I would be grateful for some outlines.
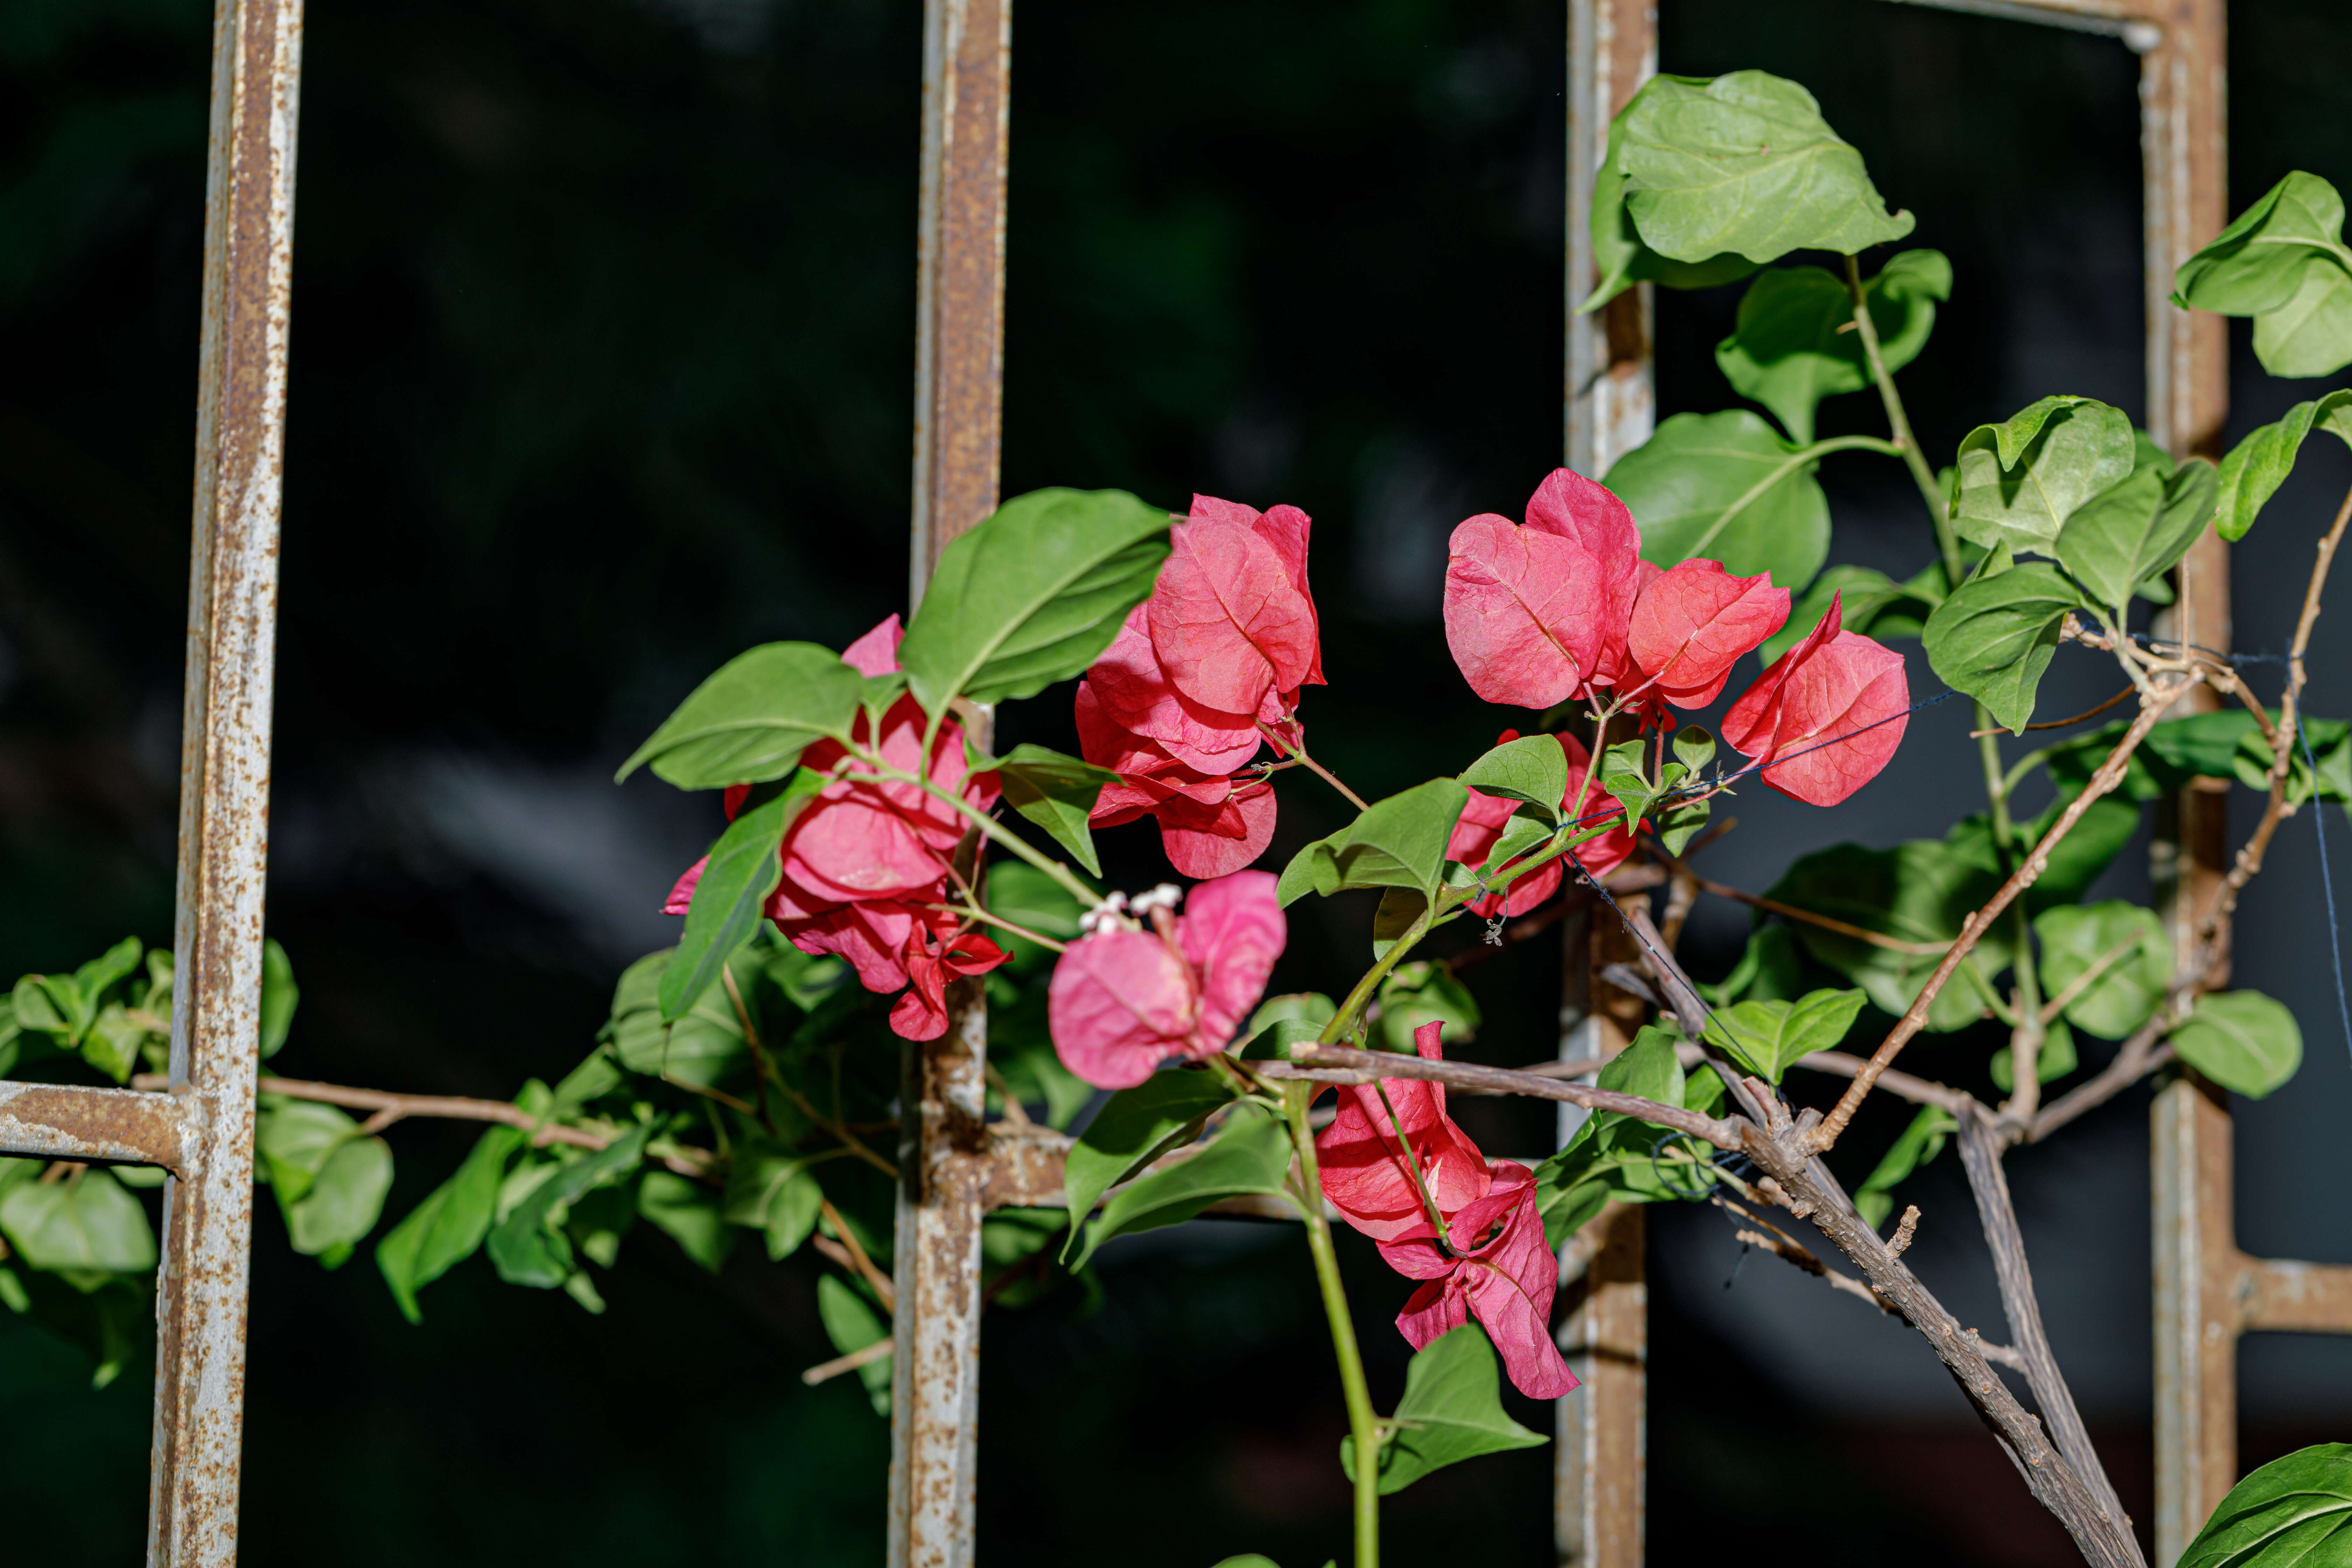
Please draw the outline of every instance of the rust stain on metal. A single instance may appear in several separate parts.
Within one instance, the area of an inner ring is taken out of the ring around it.
[[[1011,0],[927,0],[919,265],[919,319],[910,602],[919,604],[940,550],[993,510],[998,494]]]
[[[151,1164],[184,1174],[184,1152],[194,1141],[187,1135],[181,1102],[172,1098],[129,1090],[75,1086],[0,1081],[0,1154],[30,1155],[57,1159],[94,1160]]]
[[[941,1039],[908,1047],[902,1081],[893,1367],[892,1449],[886,1558],[891,1568],[963,1568],[972,1561],[981,1300],[980,1227],[994,1163],[985,1123],[985,993],[975,980],[950,988],[950,1026]],[[1001,417],[1004,214],[1011,26],[1009,0],[926,0],[918,274],[918,342],[909,604],[919,604],[940,550],[996,506]],[[967,726],[976,743],[988,742],[988,714],[976,713]]]
[[[175,923],[177,963],[170,1079],[196,1138],[166,1191],[163,1261],[158,1279],[158,1360],[148,1557],[152,1568],[227,1568],[236,1559],[252,1190],[251,1170],[267,829],[301,8],[299,0],[220,0],[215,20]]]

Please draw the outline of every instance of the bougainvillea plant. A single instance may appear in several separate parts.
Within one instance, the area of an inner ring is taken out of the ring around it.
[[[2351,500],[2321,542],[2273,708],[2254,696],[2241,659],[2167,636],[2168,574],[2209,527],[2242,538],[2317,428],[2352,442],[2352,391],[2300,405],[2213,463],[2160,450],[2114,406],[2057,395],[1973,431],[1940,469],[1912,435],[1894,374],[1921,355],[1953,278],[1933,250],[1883,251],[1910,232],[1801,87],[1748,72],[1651,81],[1617,118],[1590,221],[1605,279],[1586,309],[1636,283],[1746,289],[1717,363],[1750,407],[1676,415],[1603,476],[1550,471],[1517,518],[1482,512],[1453,531],[1444,585],[1444,631],[1467,693],[1527,715],[1457,770],[1367,803],[1312,756],[1309,689],[1326,683],[1305,512],[1198,496],[1177,516],[1118,491],[1043,490],[1011,500],[946,548],[919,609],[836,651],[800,642],[754,647],[709,678],[625,764],[719,796],[727,826],[670,896],[681,939],[621,976],[608,1028],[576,1069],[494,1103],[263,1078],[258,1164],[298,1248],[335,1267],[375,1229],[392,1171],[383,1129],[403,1116],[467,1116],[491,1124],[460,1170],[379,1239],[373,1258],[399,1307],[478,1250],[504,1279],[601,1306],[594,1280],[640,1218],[713,1269],[748,1231],[777,1259],[810,1245],[831,1260],[819,1307],[841,1355],[809,1376],[855,1372],[887,1411],[899,1052],[985,1010],[991,1110],[1005,1122],[1064,1128],[1065,1207],[997,1212],[982,1231],[986,1298],[1013,1307],[1085,1275],[1106,1242],[1238,1201],[1300,1222],[1341,1374],[1358,1568],[1378,1562],[1378,1500],[1442,1466],[1541,1440],[1502,1411],[1499,1378],[1538,1400],[1579,1396],[1551,1321],[1579,1232],[1612,1201],[1717,1204],[1750,1238],[1917,1329],[2090,1563],[2139,1565],[2142,1555],[2043,1336],[2000,1160],[2154,1073],[2191,1070],[2238,1094],[2267,1095],[2296,1072],[2302,1038],[2285,1007],[2226,984],[2231,914],[2285,817],[2352,797],[2352,735],[2304,711],[2306,648]],[[1609,1058],[1557,1063],[1549,1041],[1525,1043],[1528,1071],[1447,1060],[1478,1018],[1471,991],[1423,944],[1457,921],[1495,940],[1564,900],[1597,900],[1633,932],[1654,1021]],[[1986,807],[1937,837],[1806,854],[1760,895],[1721,886],[1691,868],[1716,797],[1755,784],[1832,810],[1886,768],[1915,714],[1953,695],[1980,749]],[[128,1172],[0,1162],[0,1300],[89,1340],[106,1376],[137,1330],[155,1246]],[[2253,317],[2256,353],[2274,374],[2327,375],[2352,363],[2352,264],[2333,186],[2294,174],[2179,270],[2179,306]],[[69,975],[26,976],[0,1028],[0,1071],[75,1069],[155,1087],[171,966],[130,942]],[[2196,780],[2239,781],[2262,797],[2261,819],[2211,901],[2179,918],[2086,894],[2156,801]],[[1955,1137],[1996,1260],[2012,1343],[1964,1330],[1903,1262],[1918,1209],[1888,1229],[1898,1186]],[[2352,1454],[2333,1447],[2264,1468],[2230,1494],[2185,1562],[2283,1564],[2343,1519]],[[1836,564],[1818,463],[1846,452],[1901,462],[1924,506],[1914,575]],[[1361,899],[1375,910],[1366,965],[1322,992],[1264,997],[1298,900]],[[1394,1269],[1394,1327],[1416,1351],[1397,1407],[1376,1408],[1339,1273],[1336,1218]],[[1533,1165],[1487,1157],[1448,1114],[1448,1085],[1563,1101],[1588,1113],[1565,1148]],[[1698,895],[1738,899],[1758,914],[1744,956],[1721,981],[1693,982],[1674,947]],[[1277,773],[1312,772],[1353,809],[1346,826],[1270,867]],[[1106,890],[1091,834],[1149,816],[1181,884]],[[2090,713],[2037,721],[2039,682],[2062,647],[2113,664],[2121,689]],[[1071,701],[1082,755],[987,746],[996,704]],[[1843,1175],[1846,1128],[1874,1091],[1917,1107],[1891,1149]],[[1972,1083],[1934,1083],[1894,1067],[1923,1030],[1984,1044]],[[1887,434],[1815,438],[1822,399],[1875,391]],[[283,1041],[295,993],[273,952],[262,1050]],[[1766,1212],[1815,1227],[1859,1278],[1824,1264]],[[1828,1110],[1790,1098],[1793,1073],[1845,1081]],[[1712,731],[1696,724],[1756,657]],[[2002,736],[2072,731],[2013,754]]]

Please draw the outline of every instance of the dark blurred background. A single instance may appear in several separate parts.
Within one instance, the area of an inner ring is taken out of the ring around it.
[[[897,606],[906,575],[919,29],[915,0],[426,0],[311,10],[305,42],[269,920],[305,989],[281,1071],[391,1088],[503,1096],[579,1058],[625,962],[670,940],[660,895],[716,830],[716,805],[611,770],[700,675],[754,640],[846,640]],[[1470,511],[1516,511],[1560,452],[1565,7],[1526,0],[1273,0],[1155,7],[1031,0],[1017,25],[1003,489],[1117,485],[1175,508],[1194,489],[1312,512],[1329,685],[1305,704],[1319,756],[1371,795],[1465,762],[1517,715],[1478,706],[1450,666],[1436,617],[1445,532]],[[0,28],[0,975],[76,963],[125,933],[169,942],[210,17],[201,0],[5,0]],[[404,1325],[365,1258],[331,1275],[290,1254],[265,1205],[256,1250],[243,1541],[248,1563],[871,1562],[879,1552],[887,1433],[847,1379],[806,1391],[796,1373],[832,1352],[814,1320],[812,1258],[771,1268],[747,1249],[715,1280],[640,1226],[592,1319],[563,1297],[499,1287],[478,1258],[425,1294],[423,1327]],[[1959,280],[1906,394],[1931,449],[2049,391],[2142,406],[2137,60],[2116,40],[1862,0],[1666,0],[1661,64],[1691,75],[1758,66],[1803,81]],[[986,1341],[980,1524],[990,1562],[1200,1565],[1241,1550],[1310,1564],[1341,1548],[1340,1406],[1297,1233],[1227,1222],[1131,1239],[1106,1254],[1101,1310],[992,1315]],[[1654,1212],[1649,1548],[1662,1564],[1715,1555],[1726,1523],[1811,1563],[2043,1563],[2070,1555],[1916,1339],[1735,1243],[1717,1215]],[[2145,1090],[2012,1163],[2053,1338],[2136,1513],[2149,1496]],[[2241,1242],[2257,1254],[2352,1258],[2352,1224],[2323,1173],[2351,1101],[2302,820],[2250,900],[2237,974],[2297,1007],[2309,1047],[2303,1076],[2240,1120]],[[148,1401],[143,1370],[94,1393],[79,1351],[0,1315],[0,1508],[23,1560],[127,1564],[142,1549]],[[2352,184],[2352,26],[2331,0],[2249,0],[2231,17],[2233,207],[2296,166]],[[1837,840],[1931,837],[1979,804],[1962,709],[1927,710],[1889,773],[1836,814],[1745,795],[1713,874],[1760,889],[1796,854]],[[1549,1448],[1452,1469],[1391,1504],[1392,1551],[1504,1565],[1549,1562]],[[2236,561],[2240,647],[2280,647],[2314,537],[2352,463],[2318,442]],[[2343,1431],[2352,1342],[2264,1338],[2243,1355],[2246,1463]],[[1895,466],[1843,455],[1827,468],[1841,559],[1910,573],[1928,558],[1925,522]],[[1559,956],[1534,942],[1475,971],[1487,1026],[1466,1055],[1511,1063],[1551,1053]],[[1922,1270],[1969,1322],[2000,1324],[1965,1191],[1948,1163],[1920,1180]],[[1711,357],[1738,289],[1660,300],[1662,409],[1729,406]],[[1279,985],[1325,984],[1360,951],[1368,906],[1299,917]],[[1383,1326],[1405,1286],[1349,1248],[1378,1397],[1394,1396],[1405,1349]],[[397,1131],[399,1214],[456,1163],[464,1131],[414,1122]],[[2263,377],[2237,323],[2234,436],[2325,387]],[[1490,1152],[1541,1152],[1549,1113],[1484,1103],[1465,1118]],[[1273,863],[1336,822],[1318,784],[1289,773]],[[1702,975],[1730,966],[1746,916],[1703,905],[1686,941]],[[1115,879],[1157,879],[1156,842],[1141,826],[1104,838]],[[1063,696],[1009,711],[1013,736],[1069,742]],[[2062,659],[2047,711],[2106,696],[2108,677]],[[2318,709],[2351,662],[2342,615],[2321,623]],[[1981,1040],[1921,1046],[1922,1068],[1976,1082]],[[1849,1156],[1864,1171],[1903,1119],[1874,1105]],[[1828,405],[1822,434],[1871,427],[1866,397]],[[2106,886],[2145,892],[2137,847]]]

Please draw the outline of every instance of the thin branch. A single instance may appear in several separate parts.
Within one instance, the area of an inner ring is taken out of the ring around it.
[[[801,1376],[804,1384],[814,1386],[889,1356],[895,1352],[894,1337],[887,1336],[870,1345],[804,1370]]]
[[[1863,927],[1699,877],[1680,859],[1665,852],[1662,846],[1651,845],[1652,849],[1677,877],[1687,876],[1699,890],[1857,940],[1883,949],[1915,956],[1936,956],[1948,952],[1951,942],[1914,942],[1893,937]]]
[[[2023,1372],[2043,1420],[2061,1451],[2076,1468],[2112,1522],[2128,1529],[2128,1519],[2105,1474],[2048,1342],[2000,1157],[2000,1135],[1991,1117],[1977,1107],[1960,1118],[1959,1137],[1961,1156],[1993,1260],[2012,1341],[2024,1360]]]
[[[2269,843],[2284,814],[2286,787],[2291,773],[2301,694],[2306,679],[2304,658],[2322,606],[2323,591],[2336,552],[2352,519],[2352,490],[2348,490],[2329,531],[2320,541],[2288,658],[2288,679],[2282,698],[2281,713],[2271,740],[2273,752],[2265,809],[2252,837],[2240,851],[2216,899],[2214,907],[2199,925],[2191,973],[2200,975],[2213,966],[2221,948],[2223,932],[2244,887],[2261,870]]]
[[[1934,998],[2000,913],[2040,878],[2056,847],[2095,802],[2121,784],[2131,755],[2188,680],[2182,679],[2151,698],[2144,695],[2141,711],[2101,767],[1992,899],[1969,917],[1948,953],[1834,1109],[1812,1133],[1811,1145],[1817,1152],[1831,1149],[1874,1083],[1911,1037],[1923,1027]]]
[[[381,1113],[394,1111],[394,1119],[424,1118],[499,1123],[530,1132],[534,1148],[560,1144],[594,1151],[604,1149],[613,1141],[610,1136],[547,1121],[509,1102],[464,1097],[408,1094],[264,1075],[257,1080],[257,1091],[286,1098]],[[131,1080],[133,1088],[151,1090],[169,1089],[167,1075],[142,1074]]]
[[[2099,704],[2078,714],[2063,720],[2031,722],[2024,726],[2026,731],[2047,731],[2067,728],[2104,713],[2135,694],[2139,689],[2136,686],[2127,686]],[[1997,725],[1991,728],[1970,731],[1970,739],[1980,739],[2011,732],[2005,727]]]
[[[1923,1336],[2000,1439],[2034,1496],[2063,1524],[2093,1568],[2146,1568],[2127,1524],[2099,1500],[2112,1489],[2086,1480],[1992,1370],[1984,1343],[1941,1305],[1873,1228],[1864,1223],[1833,1183],[1824,1183],[1802,1119],[1791,1125],[1780,1111],[1781,1127],[1764,1131],[1748,1122],[1741,1151],[1766,1174],[1759,1188],[1775,1194],[1799,1218],[1808,1218],[1859,1268],[1870,1289]],[[1705,1030],[1707,1016],[1692,982],[1669,955],[1650,954],[1684,1029],[1696,1037]],[[1645,942],[1652,934],[1645,911],[1633,910],[1627,922]]]
[[[1328,784],[1356,806],[1360,812],[1369,809],[1369,805],[1363,798],[1317,761],[1307,752],[1302,741],[1291,742],[1281,737],[1276,730],[1263,721],[1258,721],[1257,728],[1278,750],[1287,750],[1294,759]]]
[[[1413,1079],[1571,1103],[1593,1110],[1618,1112],[1687,1133],[1717,1147],[1737,1147],[1742,1139],[1739,1124],[1656,1101],[1540,1075],[1459,1062],[1432,1061],[1414,1057],[1329,1045],[1295,1047],[1294,1068],[1345,1068],[1375,1079]],[[1286,1070],[1278,1064],[1254,1064],[1264,1077],[1277,1079],[1308,1076],[1305,1071]]]
[[[940,903],[922,903],[914,907],[953,914],[964,919],[998,928],[1058,953],[1066,951],[1066,944],[1056,939],[1044,935],[992,913],[975,902],[961,905]]]
[[[1784,1231],[1734,1201],[1714,1194],[1708,1200],[1718,1207],[1763,1229],[1736,1229],[1735,1239],[1759,1248],[1819,1279],[1832,1288],[1853,1296],[1891,1316],[1894,1310],[1860,1280],[1831,1268]]]
[[[879,1271],[829,1198],[820,1197],[820,1214],[832,1228],[843,1251],[846,1254],[847,1263],[874,1290],[887,1310],[895,1318],[895,1286],[891,1279]],[[821,1248],[829,1258],[835,1255],[829,1250]],[[819,1236],[815,1239],[821,1243],[828,1238]]]
[[[2156,1040],[2173,1026],[2168,1004],[2128,1039],[2105,1068],[2038,1112],[2025,1135],[2025,1142],[2038,1142],[2118,1093],[2174,1058],[2171,1046],[2152,1048]]]
[[[1913,1104],[1938,1106],[1957,1115],[1975,1100],[1966,1092],[1893,1068],[1880,1073],[1876,1087]],[[1867,1065],[1864,1059],[1842,1051],[1822,1051],[1808,1053],[1795,1060],[1794,1067],[1851,1079],[1858,1077]]]

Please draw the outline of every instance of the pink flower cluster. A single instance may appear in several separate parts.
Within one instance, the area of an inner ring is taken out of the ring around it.
[[[1202,1060],[1225,1048],[1261,993],[1286,941],[1286,925],[1271,872],[1242,871],[1194,886],[1179,915],[1173,889],[1136,900],[1133,920],[1113,903],[1087,918],[1090,932],[1071,944],[1053,973],[1048,990],[1048,1028],[1061,1061],[1076,1075],[1096,1087],[1117,1089],[1141,1084],[1167,1058]]]
[[[1413,1079],[1383,1079],[1378,1086],[1343,1087],[1338,1117],[1315,1140],[1323,1194],[1351,1226],[1373,1239],[1386,1262],[1406,1277],[1423,1281],[1396,1321],[1401,1332],[1417,1349],[1475,1317],[1495,1344],[1515,1385],[1532,1398],[1556,1398],[1579,1386],[1550,1336],[1549,1322],[1559,1271],[1536,1206],[1534,1173],[1513,1162],[1487,1160],[1447,1114],[1444,1085]],[[1417,1052],[1425,1059],[1441,1059],[1441,1025],[1432,1021],[1415,1032]]]
[[[1492,513],[1466,519],[1452,534],[1443,606],[1449,648],[1474,690],[1485,700],[1540,710],[1570,700],[1594,702],[1610,691],[1620,707],[1670,729],[1669,707],[1692,710],[1715,701],[1738,659],[1778,633],[1789,616],[1790,595],[1763,575],[1737,578],[1714,561],[1691,559],[1663,570],[1639,557],[1640,531],[1624,504],[1603,486],[1563,468],[1547,478],[1528,504],[1524,527]],[[1767,784],[1819,806],[1837,804],[1885,767],[1904,735],[1908,698],[1902,657],[1864,637],[1840,629],[1842,605],[1834,600],[1823,620],[1735,702],[1723,726],[1725,742],[1757,762]]]
[[[1318,623],[1307,580],[1308,516],[1293,506],[1277,506],[1264,514],[1237,503],[1195,495],[1191,512],[1171,529],[1171,551],[1149,599],[1138,605],[1077,689],[1076,717],[1084,758],[1121,776],[1104,789],[1089,819],[1097,827],[1154,816],[1171,862],[1183,876],[1210,879],[1238,870],[1264,854],[1274,831],[1276,804],[1265,777],[1239,778],[1268,735],[1294,749],[1298,742],[1296,708],[1302,686],[1322,683]]]
[[[837,954],[848,962],[867,991],[902,994],[889,1014],[893,1030],[909,1039],[935,1039],[946,1027],[945,988],[954,977],[984,973],[1007,960],[1002,948],[945,910],[950,857],[964,835],[964,819],[952,806],[909,784],[844,778],[826,784],[790,825],[781,846],[782,879],[762,910],[803,952]],[[925,767],[921,742],[927,716],[910,696],[901,696],[883,716],[877,742],[861,712],[852,735],[900,772],[926,773],[934,784],[985,812],[999,796],[995,774],[969,775],[961,728],[954,721],[942,722]],[[895,670],[902,629],[895,614],[844,650],[843,660],[868,677]],[[708,858],[682,875],[664,907],[667,913],[686,913]],[[837,742],[822,741],[803,753],[802,766],[821,773],[834,768],[846,753]],[[738,784],[726,791],[726,814],[732,820],[750,791]]]

